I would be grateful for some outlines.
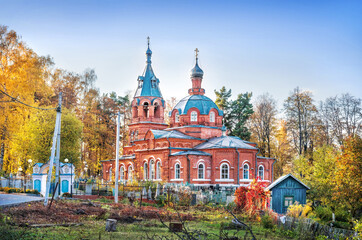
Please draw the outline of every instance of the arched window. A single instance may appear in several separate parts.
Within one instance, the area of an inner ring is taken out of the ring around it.
[[[180,165],[181,164],[177,163],[175,165],[175,179],[180,179]]]
[[[221,165],[221,171],[220,169],[221,173],[220,173],[221,175],[221,179],[229,179],[229,168],[228,164],[224,163]]]
[[[138,140],[138,129],[135,133],[135,138],[134,136],[135,140]]]
[[[143,107],[144,114],[143,112],[144,117],[148,118],[149,116],[149,106],[148,102],[144,102]]]
[[[205,167],[203,163],[200,163],[198,166],[198,179],[204,179],[204,174],[205,176],[204,171],[205,173]]]
[[[161,109],[160,108],[157,102],[155,102],[154,105],[154,116],[155,118],[159,118],[160,116]]]
[[[132,173],[133,169],[131,164],[128,168],[128,180],[132,180]]]
[[[261,165],[260,165],[258,170],[258,174],[260,178],[260,180],[264,180],[264,167]]]
[[[123,164],[120,168],[120,180],[124,180],[124,167]]]
[[[243,169],[243,179],[249,179],[249,165],[248,164],[244,164]]]
[[[155,180],[155,171],[154,164],[155,166],[154,161],[155,160],[151,160],[149,166],[150,170],[149,171],[150,174],[149,179],[153,180],[154,178]]]
[[[180,120],[179,112],[177,111],[175,115],[175,122],[177,122],[177,124]]]
[[[133,142],[134,140],[134,131],[131,132],[130,141]]]
[[[161,179],[161,172],[160,165],[160,161],[158,161],[156,165],[156,177],[157,179]]]
[[[197,122],[197,112],[196,111],[192,111],[191,114],[191,122]]]
[[[112,181],[112,167],[110,167],[109,170],[109,181]]]
[[[146,161],[144,164],[144,180],[146,180],[148,176],[148,165]]]
[[[210,122],[215,122],[215,113],[211,111],[210,114]]]

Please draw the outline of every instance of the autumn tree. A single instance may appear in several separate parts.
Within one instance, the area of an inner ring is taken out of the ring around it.
[[[362,209],[362,190],[362,138],[358,136],[355,137],[348,137],[344,142],[342,148],[342,152],[341,156],[337,160],[335,177],[333,178],[334,188],[335,193],[333,195],[333,199],[350,210],[353,216],[357,216],[358,212]]]
[[[8,162],[4,164],[9,167],[4,170],[14,171],[15,164],[15,160],[9,151],[12,140],[17,134],[19,127],[23,125],[34,109],[17,102],[20,101],[32,106],[48,106],[50,103],[48,99],[52,94],[51,88],[47,85],[48,77],[50,73],[50,68],[53,64],[51,58],[39,56],[21,40],[18,34],[12,30],[9,31],[7,27],[0,25],[0,170],[3,169],[4,160]]]
[[[254,105],[254,112],[250,118],[250,128],[252,135],[253,139],[257,143],[260,150],[262,156],[272,157],[271,150],[271,144],[272,138],[276,128],[276,116],[277,112],[276,105],[276,101],[268,94],[264,94],[259,96],[256,101]]]
[[[169,115],[170,113],[176,105],[177,103],[177,99],[175,97],[171,97],[171,98],[166,100],[166,106],[164,112],[164,116],[165,122],[166,124],[170,124],[170,117]]]
[[[308,149],[313,150],[313,136],[315,128],[316,122],[316,117],[317,109],[313,102],[312,94],[308,91],[302,91],[297,87],[285,101],[284,104],[284,109],[286,117],[287,127],[288,131],[292,137],[294,146],[296,151],[299,155],[307,153]]]
[[[19,160],[19,164],[23,169],[27,169],[27,160],[30,158],[36,162],[44,163],[48,161],[51,153],[52,142],[52,138],[54,130],[56,115],[56,110],[50,111],[39,111],[36,113],[31,115],[29,120],[22,126],[19,132],[12,142],[10,151],[13,157]],[[76,117],[75,113],[63,107],[62,111],[61,126],[61,137],[60,141],[61,145],[60,158],[62,160],[66,158],[71,159],[74,164],[77,164],[80,156],[80,144],[82,128],[82,122]]]
[[[291,171],[292,165],[291,167],[293,157],[290,137],[287,131],[287,128],[285,120],[280,120],[276,131],[275,134],[274,151],[273,149],[274,155],[273,155],[277,160],[274,165],[274,179],[276,179],[284,174],[290,173]]]

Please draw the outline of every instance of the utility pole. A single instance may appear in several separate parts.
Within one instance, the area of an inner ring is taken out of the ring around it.
[[[60,183],[60,148],[61,130],[61,125],[60,123],[59,125],[57,137],[57,141],[56,158],[56,170],[55,174],[56,174],[55,180],[55,184],[56,186],[58,182],[58,188],[54,193],[54,198],[57,199],[59,198],[61,186]],[[61,110],[61,102],[59,103],[60,107],[60,112]],[[61,116],[61,115],[59,116],[60,120],[59,120],[61,124]],[[60,97],[60,101],[62,100]],[[60,95],[62,94],[61,92]]]
[[[51,180],[52,176],[53,165],[55,156],[55,150],[57,141],[58,133],[59,129],[60,131],[61,117],[61,111],[62,97],[62,93],[59,93],[59,103],[56,111],[57,111],[55,126],[54,130],[52,146],[51,153],[51,157],[49,163],[49,167],[47,179],[45,197],[44,202],[44,206],[47,206],[48,202],[49,195],[50,189]]]
[[[119,169],[119,147],[120,129],[120,112],[118,112],[117,117],[117,121],[116,138],[117,136],[116,143],[116,161],[115,178],[115,193],[114,195],[115,199],[115,203],[118,203],[118,187]]]

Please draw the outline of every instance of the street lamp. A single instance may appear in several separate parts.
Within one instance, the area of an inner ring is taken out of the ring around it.
[[[72,198],[72,190],[73,186],[72,179],[72,168],[73,164],[71,162],[71,194],[70,192]],[[67,163],[70,161],[66,158],[64,161]]]

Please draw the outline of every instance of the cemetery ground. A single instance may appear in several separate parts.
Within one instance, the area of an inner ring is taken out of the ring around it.
[[[50,208],[44,206],[42,202],[36,202],[26,203],[16,206],[2,209],[0,215],[0,233],[1,239],[118,239],[181,239],[176,234],[180,236],[185,233],[198,235],[197,239],[252,239],[251,233],[244,228],[235,229],[235,225],[231,223],[234,217],[226,210],[225,206],[203,205],[184,207],[173,205],[167,206],[151,201],[144,201],[140,207],[137,200],[131,205],[128,199],[121,199],[118,204],[113,203],[113,197],[102,197],[91,201],[86,199],[68,200],[64,199],[53,202]],[[241,213],[235,213],[237,218],[251,227],[253,233],[257,239],[301,239],[301,235],[289,230],[285,231],[275,226],[262,224],[259,219],[248,219]],[[107,219],[117,219],[116,232],[106,232],[105,228]],[[178,222],[183,224],[183,232],[174,233],[169,230],[170,222]]]

